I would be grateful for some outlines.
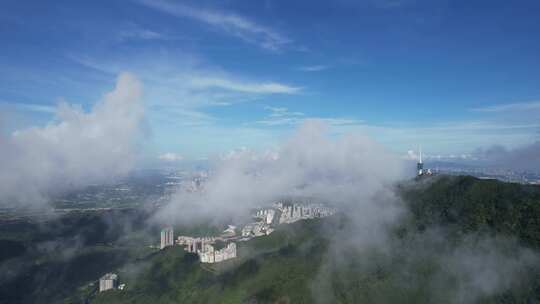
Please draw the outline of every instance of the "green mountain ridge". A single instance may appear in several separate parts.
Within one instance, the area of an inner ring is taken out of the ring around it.
[[[540,303],[540,187],[477,179],[472,177],[439,176],[417,181],[405,182],[395,187],[404,215],[387,227],[384,240],[379,243],[360,243],[355,226],[355,218],[346,210],[328,218],[302,221],[280,226],[271,235],[237,243],[239,258],[217,264],[201,264],[197,256],[175,246],[158,252],[147,247],[148,242],[155,241],[158,227],[149,227],[144,223],[147,216],[135,211],[121,211],[109,213],[79,213],[44,224],[34,225],[19,223],[2,226],[1,243],[9,247],[4,253],[0,265],[4,271],[0,277],[0,303],[98,303],[400,303]],[[121,283],[126,283],[126,289],[95,293],[97,279],[106,272],[118,272]],[[203,224],[181,229],[198,232],[214,231]],[[125,222],[137,223],[129,227],[122,226]],[[73,248],[66,252],[66,243]]]
[[[452,303],[469,302],[492,303],[535,303],[540,301],[540,273],[536,258],[525,259],[521,252],[536,252],[540,245],[540,187],[505,183],[491,180],[481,180],[470,177],[449,177],[444,176],[412,185],[399,185],[398,190],[411,214],[393,227],[390,239],[391,253],[376,247],[364,249],[345,243],[340,257],[329,253],[337,241],[331,236],[341,236],[340,231],[347,231],[349,219],[345,213],[326,219],[299,222],[283,226],[271,235],[239,244],[240,258],[221,265],[201,265],[195,256],[175,246],[154,256],[147,268],[136,276],[119,273],[130,287],[124,291],[110,291],[98,295],[92,303],[356,303]],[[476,256],[480,254],[493,254],[504,262],[522,263],[518,271],[525,272],[517,283],[508,288],[464,297],[461,293],[476,293],[462,286],[461,273],[444,265],[463,252]],[[439,235],[438,239],[433,237],[434,231]],[[524,247],[520,252],[516,246]]]

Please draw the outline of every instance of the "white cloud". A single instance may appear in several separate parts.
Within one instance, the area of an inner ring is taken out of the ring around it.
[[[92,70],[101,72],[107,75],[115,75],[118,71],[129,70],[140,76],[145,85],[145,96],[148,106],[148,119],[152,121],[157,136],[165,140],[164,134],[171,135],[170,128],[199,127],[204,126],[218,128],[219,118],[206,111],[207,107],[226,106],[242,103],[254,102],[271,95],[282,94],[288,95],[301,93],[302,88],[284,83],[254,80],[244,75],[237,75],[229,73],[215,66],[206,64],[204,60],[194,55],[183,53],[175,53],[174,56],[162,53],[158,55],[141,53],[134,57],[113,55],[107,60],[103,61],[82,55],[69,55],[70,59]],[[193,138],[193,133],[187,132],[189,137]]]
[[[283,86],[278,90],[270,90],[261,85],[275,82],[251,79],[245,75],[231,74],[217,67],[205,64],[203,59],[190,54],[158,55],[139,54],[134,57],[113,56],[109,61],[97,62],[83,56],[80,63],[91,68],[101,70],[108,74],[129,69],[142,76],[145,84],[145,96],[151,106],[148,114],[154,123],[163,127],[160,133],[169,133],[169,128],[196,127],[206,126],[205,131],[209,134],[223,134],[224,129],[230,130],[220,124],[220,118],[205,110],[211,106],[224,106],[257,101],[261,102],[264,98],[277,94],[302,94],[302,89],[297,86],[286,83],[278,83]],[[351,117],[317,117],[329,123],[334,133],[339,134],[360,130],[369,134],[384,144],[402,153],[421,144],[426,147],[426,152],[446,154],[450,153],[459,154],[470,151],[478,147],[485,147],[497,143],[511,148],[527,143],[537,136],[540,125],[538,121],[538,111],[521,111],[519,115],[508,115],[496,120],[492,116],[502,115],[506,112],[485,112],[490,116],[475,120],[432,123],[383,122],[375,124]],[[260,132],[265,134],[265,138],[276,138],[282,135],[277,130],[300,125],[304,120],[316,116],[304,112],[304,108],[273,110],[267,107],[268,115],[253,122],[245,122],[253,129],[258,128]],[[209,144],[203,144],[199,138],[193,138],[187,130],[185,135],[203,149],[212,149]],[[247,145],[261,140],[242,138],[236,145]],[[232,148],[228,142],[226,146],[216,143],[220,150]],[[268,128],[268,126],[280,126],[284,128]]]
[[[20,103],[12,103],[4,102],[0,101],[0,105],[7,108],[13,108],[16,110],[22,111],[37,112],[44,113],[53,114],[56,112],[56,108],[53,106],[40,104]]]
[[[123,41],[128,40],[165,40],[169,39],[168,37],[162,34],[148,29],[138,28],[132,28],[130,29],[124,30],[119,32],[118,35],[119,40]]]
[[[243,17],[230,13],[223,12],[215,10],[201,9],[188,6],[182,3],[158,0],[139,0],[140,3],[153,9],[178,17],[187,17],[202,22],[219,29],[231,35],[250,43],[256,44],[263,48],[271,50],[279,50],[285,45],[291,43],[290,39],[282,35],[271,29],[258,24]]]
[[[301,88],[273,82],[265,82],[261,83],[253,82],[243,82],[235,80],[231,78],[209,77],[194,76],[189,79],[190,85],[194,88],[217,88],[244,93],[265,94],[295,94],[301,91]]]
[[[313,117],[309,119],[317,119],[322,121],[326,123],[331,126],[357,126],[363,124],[364,122],[365,121],[356,119],[348,118],[343,118],[339,117],[327,118]]]
[[[265,109],[270,111],[270,114],[264,119],[257,121],[257,124],[269,126],[290,125],[297,125],[301,123],[304,119],[304,113],[300,112],[293,112],[289,111],[287,107],[272,107],[266,106]]]
[[[529,111],[533,110],[538,111],[540,110],[540,101],[530,101],[532,102],[514,103],[496,105],[479,108],[472,109],[472,111],[481,112],[507,112],[512,111],[510,112],[521,111]]]
[[[257,124],[269,126],[292,125],[298,125],[302,124],[306,120],[317,120],[323,122],[327,124],[331,127],[340,126],[356,126],[364,122],[356,119],[349,118],[333,117],[328,118],[318,117],[309,117],[304,114],[306,113],[295,111],[289,111],[289,109],[285,107],[268,107],[268,106],[264,108],[272,112],[265,118],[256,122]]]
[[[422,159],[425,160],[442,160],[446,161],[453,160],[477,160],[477,158],[471,154],[466,154],[464,153],[456,155],[457,154],[430,154],[422,153]],[[419,160],[419,155],[418,151],[413,150],[409,150],[408,149],[407,154],[404,158],[409,160],[413,160],[415,161]]]
[[[271,114],[269,114],[269,117],[275,117],[300,116],[304,116],[305,114],[301,112],[292,112],[287,109],[289,108],[283,107],[274,107],[266,106],[265,109],[271,111]]]
[[[276,94],[297,94],[303,91],[301,87],[273,81],[258,81],[232,74],[222,70],[218,67],[205,65],[203,60],[195,56],[176,53],[174,57],[167,55],[154,56],[150,58],[143,54],[139,55],[134,58],[126,58],[122,56],[115,57],[110,60],[102,62],[81,55],[69,55],[70,59],[88,68],[112,75],[116,74],[120,71],[128,69],[140,75],[145,83],[145,93],[149,102],[154,106],[165,107],[181,108],[185,111],[190,111],[207,106],[225,106],[240,103],[253,101],[262,96]]]
[[[477,147],[485,147],[497,143],[510,147],[516,147],[530,142],[540,127],[539,123],[520,123],[485,121],[457,121],[452,122],[418,125],[413,125],[397,122],[390,124],[373,124],[365,123],[345,125],[337,125],[332,128],[338,134],[352,132],[356,130],[368,134],[382,143],[401,153],[421,145],[426,154],[435,154],[440,153],[447,155],[451,153],[458,154],[467,153]]]
[[[377,8],[382,9],[394,9],[402,7],[410,4],[416,2],[413,0],[372,0],[369,2]]]
[[[298,70],[306,72],[316,72],[325,70],[329,68],[329,66],[323,65],[314,65],[310,66],[304,66],[298,67]]]
[[[262,153],[259,153],[246,147],[239,147],[241,148],[234,149],[230,151],[219,156],[219,160],[223,161],[240,160],[244,159],[248,159],[252,161],[262,161],[260,160],[266,161],[275,160],[279,159],[279,153],[272,150],[268,150]]]
[[[401,160],[388,152],[383,147],[367,137],[357,134],[353,134],[337,137],[329,135],[324,122],[311,120],[304,123],[292,137],[284,141],[277,149],[259,153],[247,148],[236,149],[222,156],[215,170],[211,175],[202,193],[192,193],[181,191],[174,196],[170,205],[160,211],[160,220],[185,221],[193,220],[199,216],[211,215],[215,218],[233,216],[247,212],[254,206],[271,203],[275,200],[289,196],[308,197],[344,206],[349,204],[364,212],[360,217],[366,220],[365,224],[366,228],[376,220],[378,226],[396,213],[392,206],[375,203],[372,199],[385,187],[402,177],[404,168]]]
[[[480,157],[488,161],[493,165],[503,168],[512,169],[518,169],[539,172],[540,170],[540,141],[535,142],[523,145],[510,149],[500,145],[493,145],[486,148],[478,149],[475,153]]]
[[[115,89],[94,106],[91,112],[85,113],[81,109],[64,103],[59,106],[56,113],[57,119],[41,129],[37,127],[15,131],[12,135],[4,136],[0,135],[1,148],[0,153],[0,203],[38,204],[45,202],[48,195],[68,188],[81,186],[90,183],[105,182],[128,173],[133,166],[137,155],[137,146],[144,132],[144,111],[141,99],[142,89],[141,85],[133,75],[125,73],[119,76]]]
[[[167,152],[158,156],[159,161],[160,160],[173,162],[183,160],[183,157],[180,155],[176,153],[171,152]]]

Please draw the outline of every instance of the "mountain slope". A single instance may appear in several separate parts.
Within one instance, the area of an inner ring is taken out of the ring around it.
[[[127,290],[106,292],[98,295],[92,303],[356,303],[534,303],[540,301],[540,272],[538,266],[540,203],[540,187],[505,183],[468,177],[450,177],[442,176],[418,183],[398,186],[398,190],[409,213],[392,227],[388,242],[384,247],[361,247],[347,241],[351,219],[345,213],[321,220],[305,221],[282,226],[270,236],[259,238],[240,244],[241,257],[229,262],[212,266],[199,264],[195,255],[185,253],[178,246],[158,253],[136,272],[120,271],[120,278],[129,285]],[[465,268],[486,269],[494,276],[503,276],[498,282],[475,285],[477,279],[488,280]],[[495,264],[487,263],[481,259],[494,259]],[[504,280],[504,275],[513,276],[511,280]],[[497,273],[499,268],[508,273]],[[463,260],[468,261],[463,268]]]

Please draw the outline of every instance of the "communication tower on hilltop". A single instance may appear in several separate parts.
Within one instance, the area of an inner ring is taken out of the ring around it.
[[[417,164],[417,176],[422,176],[424,173],[422,157],[422,151],[420,146],[419,149],[419,160]]]

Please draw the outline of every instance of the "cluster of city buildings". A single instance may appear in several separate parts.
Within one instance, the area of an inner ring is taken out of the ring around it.
[[[193,253],[197,253],[203,249],[207,244],[214,244],[218,238],[214,237],[195,237],[183,236],[179,236],[177,239],[176,244],[183,246],[186,251],[189,252]]]
[[[185,251],[197,254],[203,263],[215,263],[220,262],[234,258],[237,256],[237,251],[236,244],[232,242],[227,243],[225,247],[221,249],[215,249],[216,241],[225,242],[236,236],[236,227],[230,226],[225,230],[224,230],[221,236],[216,237],[212,236],[202,237],[178,236],[176,242],[177,245],[183,246]],[[175,242],[168,242],[168,238],[166,236],[170,233],[172,236],[173,232],[171,227],[168,227],[162,230],[161,246],[159,247],[162,249],[169,246],[173,246]]]
[[[218,236],[195,237],[187,236],[178,236],[175,243],[173,236],[173,231],[172,227],[164,228],[161,232],[161,241],[160,248],[163,249],[176,244],[183,247],[187,251],[198,255],[202,263],[217,263],[238,257],[237,256],[237,246],[235,241],[246,241],[254,237],[265,236],[272,233],[277,225],[282,224],[292,223],[300,220],[327,217],[336,213],[336,209],[321,204],[309,203],[287,203],[277,202],[271,207],[258,209],[254,212],[253,217],[257,221],[247,224],[241,228],[238,234],[235,226],[230,225]],[[224,244],[223,248],[217,250],[218,244]]]
[[[233,242],[228,243],[225,247],[218,250],[214,248],[217,241],[226,241],[226,238],[222,237],[199,237],[179,236],[176,243],[179,245],[184,246],[184,249],[189,252],[198,254],[202,263],[215,263],[220,262],[234,258],[237,256],[236,244]],[[224,233],[230,232],[231,225]]]
[[[257,210],[254,216],[254,218],[260,219],[266,223],[267,224],[272,224],[274,220],[276,214],[276,210],[269,208],[267,209],[263,209]]]
[[[242,228],[241,233],[242,237],[248,239],[252,237],[262,236],[264,235],[268,235],[274,231],[274,229],[268,223],[264,221],[259,221],[261,222],[256,222],[247,224]]]
[[[320,204],[312,204],[314,203],[306,204],[284,204],[280,202],[273,204],[275,208],[280,211],[279,224],[290,223],[305,219],[309,219],[326,217],[335,214],[336,209]]]
[[[219,250],[216,250],[213,245],[209,244],[205,244],[202,249],[198,254],[202,263],[216,263],[231,259],[237,257],[237,252],[236,243],[232,242],[229,243],[223,248]]]

